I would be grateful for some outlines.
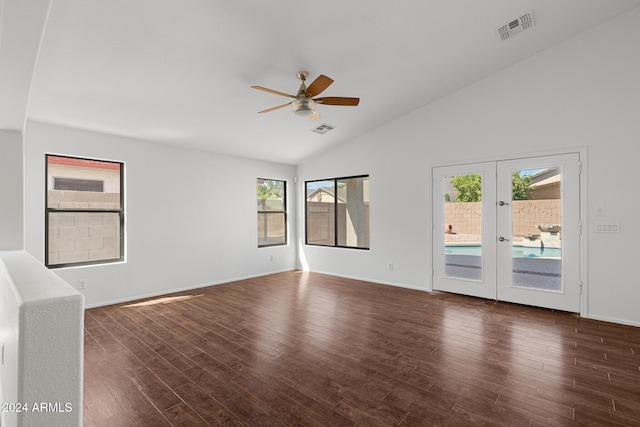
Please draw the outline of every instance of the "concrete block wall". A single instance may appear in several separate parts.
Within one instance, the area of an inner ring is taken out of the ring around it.
[[[49,214],[49,264],[58,264],[119,258],[120,254],[120,221],[119,214],[111,212],[93,213],[57,212]],[[99,210],[116,209],[120,208],[120,194],[112,193],[48,190],[48,207],[63,209],[94,209]]]
[[[480,235],[481,233],[482,211],[481,202],[449,202],[445,204],[445,223],[449,224],[453,227],[452,232],[464,234],[473,234]],[[442,224],[442,228],[444,229],[444,224]]]
[[[536,225],[541,224],[561,224],[561,199],[548,199],[546,200],[534,200],[512,201],[513,224],[515,224],[513,231],[513,236],[525,236],[528,234],[540,234],[541,232]],[[451,224],[455,233],[472,234],[481,234],[481,222],[482,218],[481,207],[481,202],[468,202],[464,203],[454,202],[445,203],[445,220],[446,224]]]
[[[306,218],[307,224],[307,243],[319,245],[334,245],[336,231],[334,225],[336,221],[335,215],[337,215],[337,222],[338,232],[343,234],[347,227],[347,205],[343,203],[337,203],[337,212],[334,212],[334,203],[318,202],[310,202],[307,206]],[[361,240],[362,246],[369,247],[370,243],[370,205],[366,204],[364,207],[363,219],[364,223],[364,235]],[[339,245],[344,245],[344,242],[338,242]]]
[[[282,218],[282,214],[278,213],[276,214],[262,214],[258,215],[258,231],[259,241],[264,244],[277,243],[281,242],[282,236],[285,236],[285,223]]]
[[[512,207],[514,228],[513,231],[513,236],[525,236],[528,234],[542,234],[536,225],[541,224],[561,224],[561,199],[548,199],[546,200],[536,200],[514,201]]]
[[[306,215],[307,231],[306,242],[310,244],[327,245],[333,245],[335,241],[334,216],[334,204],[323,202],[308,203]]]
[[[48,190],[48,207],[52,208],[69,209],[118,209],[120,206],[120,194],[118,193],[59,190]]]

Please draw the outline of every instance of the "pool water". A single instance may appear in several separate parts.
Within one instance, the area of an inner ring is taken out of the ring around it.
[[[561,258],[561,248],[554,248],[548,247],[544,248],[534,247],[513,246],[513,258]],[[445,254],[460,255],[464,255],[481,256],[481,246],[474,245],[476,246],[445,246]]]

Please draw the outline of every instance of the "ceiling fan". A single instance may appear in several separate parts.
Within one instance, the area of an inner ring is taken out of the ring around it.
[[[357,106],[359,103],[359,98],[345,97],[332,97],[314,98],[330,86],[333,82],[332,78],[322,75],[318,76],[307,88],[305,82],[308,76],[308,72],[304,71],[299,71],[297,76],[302,82],[296,96],[259,86],[251,86],[252,88],[294,99],[290,102],[258,112],[265,113],[280,109],[290,105],[296,115],[308,117],[312,120],[318,119],[320,115],[317,109],[317,104],[345,106]]]

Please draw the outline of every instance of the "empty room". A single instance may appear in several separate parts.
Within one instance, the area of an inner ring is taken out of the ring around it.
[[[627,426],[640,424],[640,281],[637,266],[640,207],[634,180],[640,151],[640,0],[336,1],[309,3],[290,1],[0,0],[0,426],[197,426],[201,425],[418,426],[440,425],[569,426]]]

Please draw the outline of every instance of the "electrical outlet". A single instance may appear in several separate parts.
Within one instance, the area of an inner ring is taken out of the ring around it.
[[[389,262],[388,264],[388,268],[389,270],[393,270],[394,269],[394,265],[393,262]]]
[[[274,261],[274,256],[272,255],[269,256],[269,261],[272,262]]]
[[[78,280],[78,289],[86,289],[86,280],[82,279],[80,280]]]

